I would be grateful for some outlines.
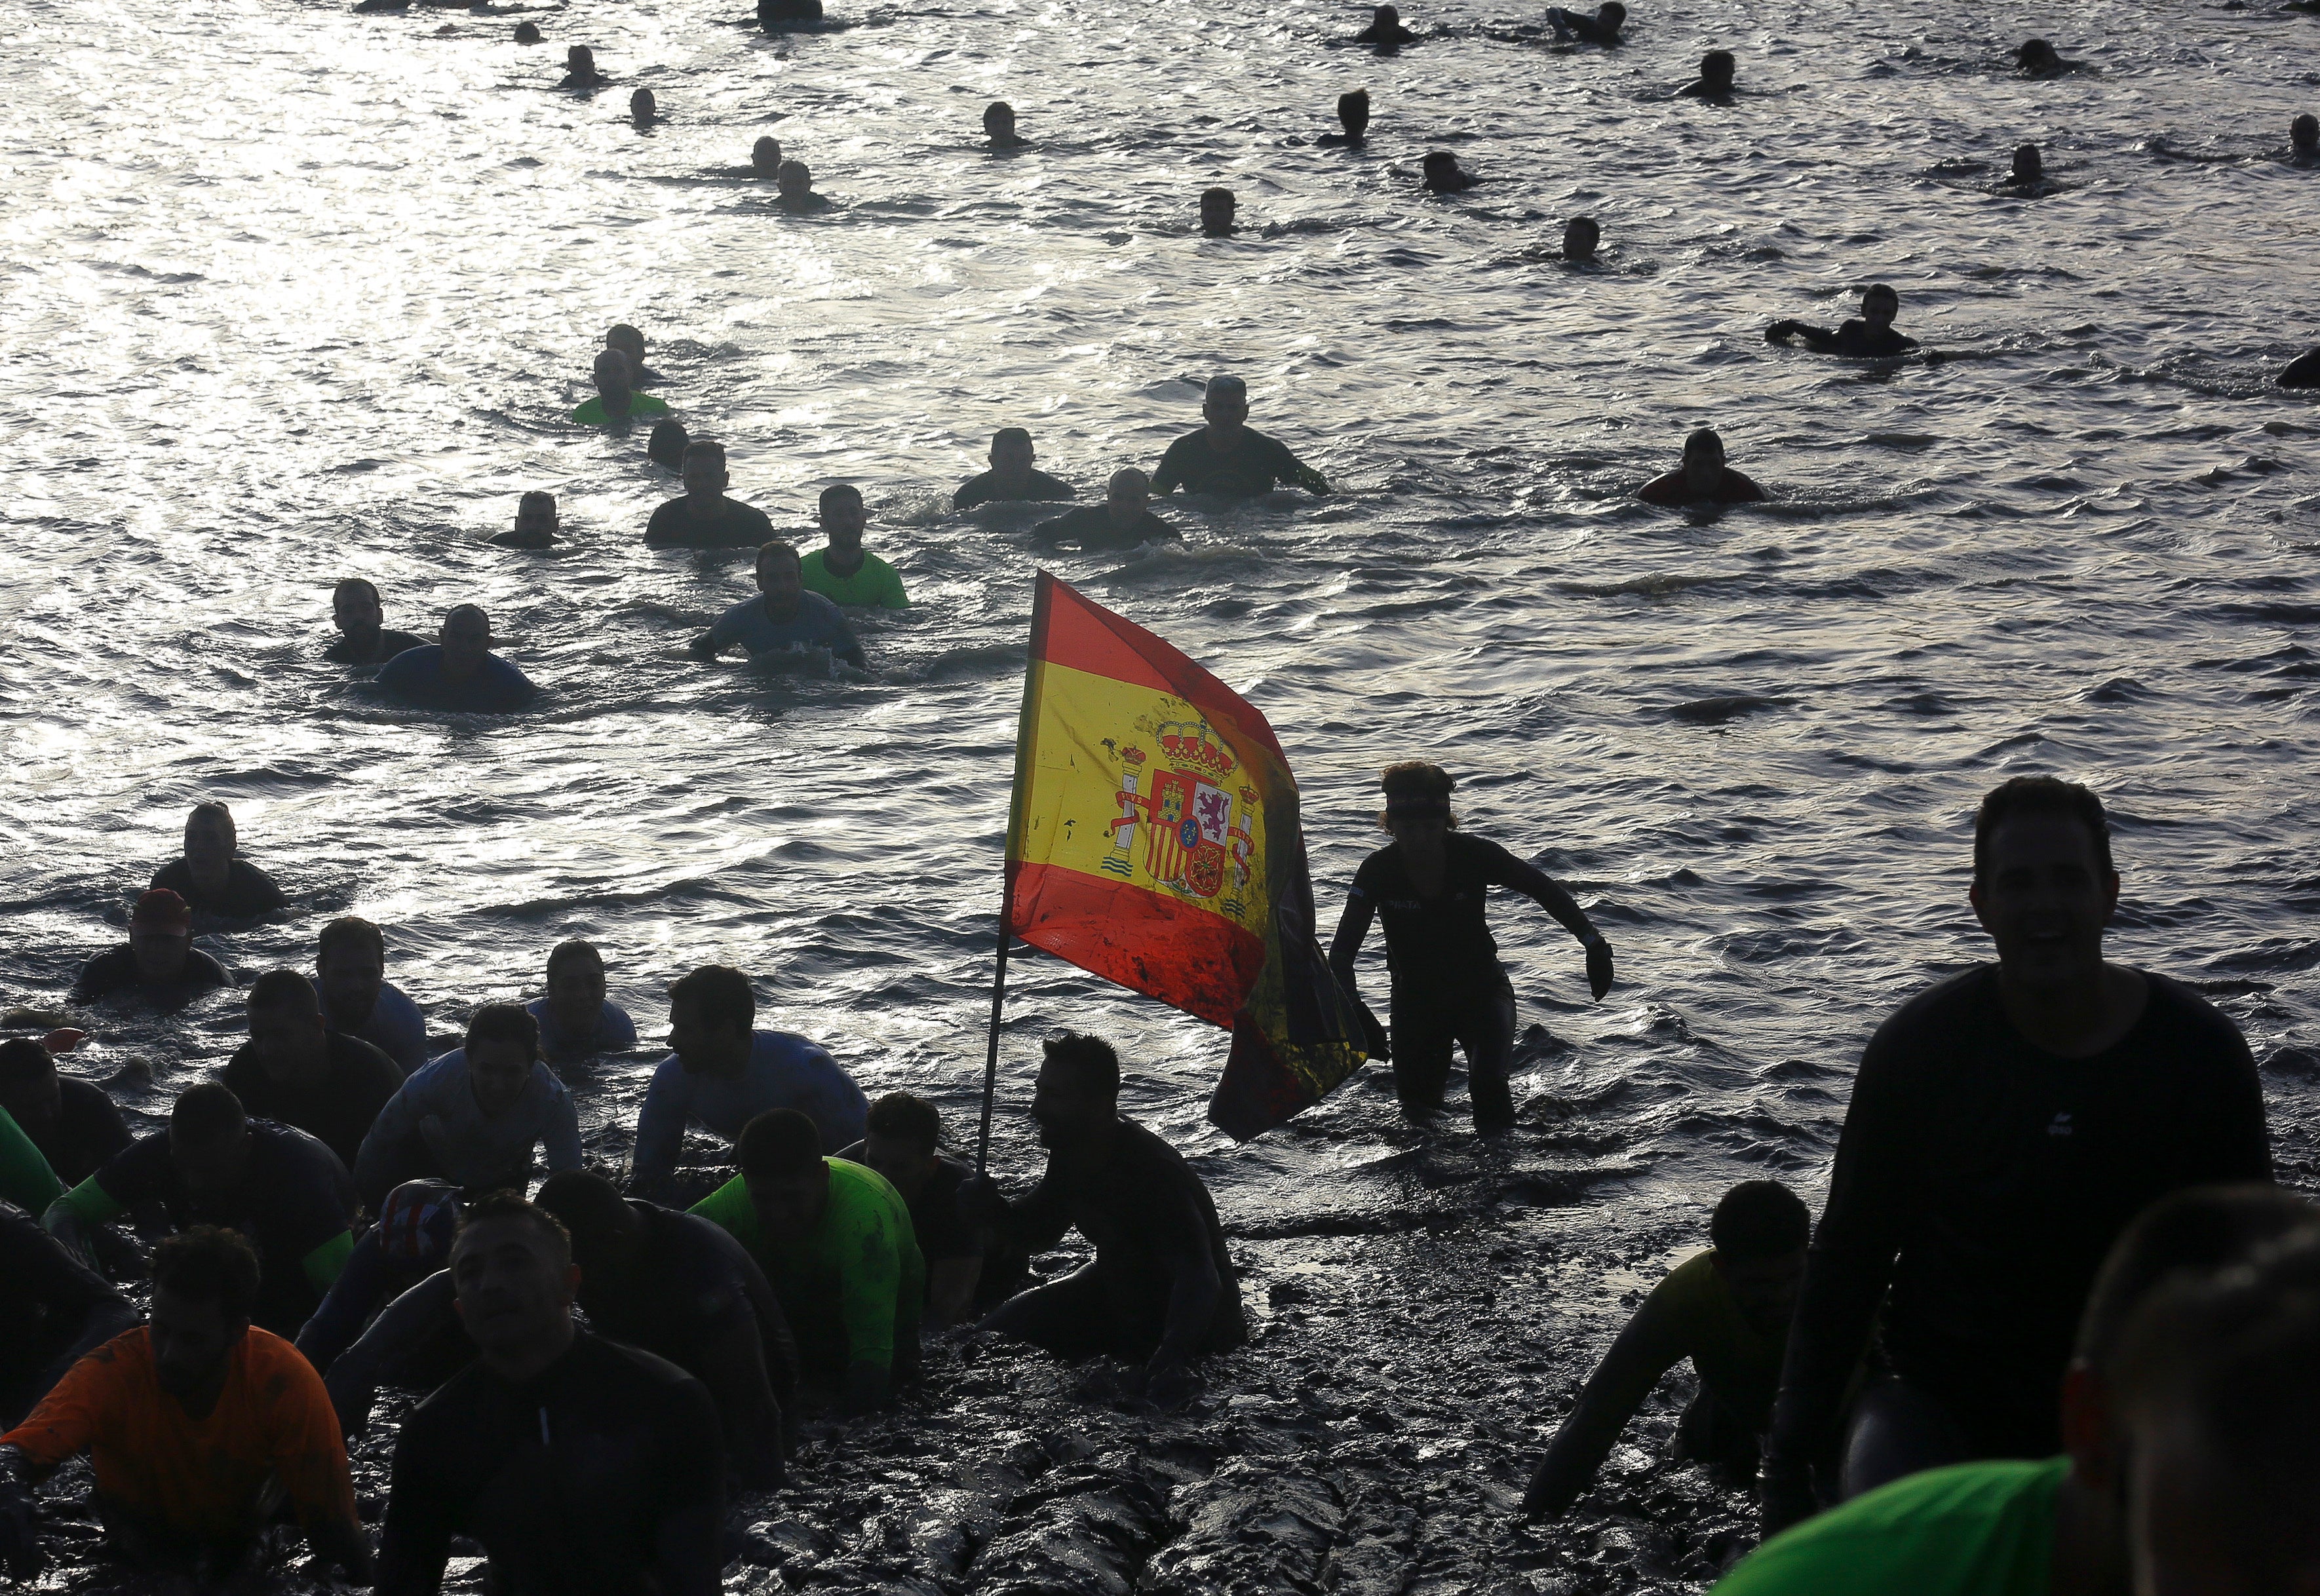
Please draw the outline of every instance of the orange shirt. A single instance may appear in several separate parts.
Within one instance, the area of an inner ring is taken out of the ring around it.
[[[233,1540],[252,1533],[255,1500],[269,1474],[278,1474],[303,1524],[357,1521],[349,1466],[339,1424],[322,1379],[290,1342],[253,1326],[232,1354],[224,1388],[209,1417],[197,1422],[159,1384],[147,1330],[140,1326],[116,1338],[77,1363],[20,1427],[0,1438],[40,1470],[53,1468],[85,1448],[91,1452],[99,1495],[179,1532],[204,1539]]]

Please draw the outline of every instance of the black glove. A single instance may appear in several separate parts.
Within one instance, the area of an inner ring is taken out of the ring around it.
[[[962,1224],[971,1231],[984,1231],[995,1227],[1005,1215],[1006,1201],[996,1182],[985,1173],[967,1176],[961,1183],[955,1195],[956,1213]]]

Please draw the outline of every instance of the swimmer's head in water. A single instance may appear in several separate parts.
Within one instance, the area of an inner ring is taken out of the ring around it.
[[[643,367],[646,353],[646,339],[640,329],[630,324],[613,324],[607,331],[604,341],[606,347],[619,352],[629,361],[632,374]]]
[[[1366,89],[1351,91],[1340,95],[1337,103],[1337,113],[1346,137],[1358,140],[1364,137],[1372,115],[1371,100]]]
[[[368,636],[376,634],[383,627],[383,613],[380,597],[376,586],[365,578],[347,578],[340,581],[333,589],[332,604],[334,623],[342,633],[357,636]]]
[[[989,462],[993,471],[1010,482],[1020,482],[1032,469],[1036,457],[1035,446],[1029,430],[1019,427],[1007,427],[995,431],[990,445]]]
[[[1092,1036],[1070,1033],[1043,1041],[1043,1061],[1037,1078],[1032,1109],[1042,1146],[1053,1150],[1084,1144],[1117,1120],[1120,1072],[1118,1056],[1109,1043]]]
[[[801,558],[793,544],[777,538],[758,546],[755,565],[755,579],[769,615],[784,618],[796,609],[802,591]]]
[[[2016,53],[2016,65],[2019,69],[2033,73],[2050,72],[2061,69],[2062,61],[2054,47],[2045,39],[2033,38],[2020,46]]]
[[[1863,291],[1861,303],[1862,318],[1873,329],[1890,328],[1898,316],[1899,305],[1898,293],[1889,284],[1878,283],[1871,284]]]
[[[593,76],[596,70],[592,48],[583,45],[574,45],[567,48],[566,67],[569,73],[577,76]]]
[[[276,1078],[286,1078],[305,1065],[327,1063],[326,1032],[320,996],[312,982],[299,970],[278,969],[265,972],[253,983],[247,999],[247,1017],[250,1048],[262,1068]]]
[[[1146,509],[1149,497],[1149,479],[1146,473],[1135,467],[1123,467],[1113,473],[1107,482],[1106,507],[1116,520],[1131,521]]]
[[[491,626],[485,609],[474,604],[461,604],[447,612],[440,628],[439,641],[442,650],[441,663],[445,677],[455,680],[474,672],[485,660],[492,642]]]
[[[2308,155],[2320,154],[2320,118],[2309,113],[2297,115],[2291,123],[2290,131],[2291,145],[2298,154]]]
[[[1696,499],[1714,499],[1720,489],[1727,458],[1722,437],[1713,428],[1700,428],[1686,437],[1681,465],[1688,490]]]
[[[483,1005],[471,1015],[464,1039],[470,1092],[486,1116],[495,1117],[512,1109],[525,1092],[539,1053],[538,1020],[521,1005],[512,1002]]]
[[[1718,49],[1703,55],[1699,68],[1699,79],[1705,85],[1714,89],[1727,90],[1733,86],[1736,72],[1736,63],[1731,52]]]
[[[811,170],[805,163],[793,159],[782,160],[777,171],[776,183],[779,194],[785,199],[800,198],[811,193],[812,180]]]
[[[178,978],[185,969],[190,949],[191,907],[179,894],[166,888],[153,888],[141,895],[133,908],[129,924],[129,941],[141,979],[162,983]]]
[[[217,1387],[227,1377],[231,1359],[246,1334],[259,1287],[259,1262],[249,1242],[232,1230],[203,1223],[164,1240],[155,1249],[151,1262],[153,1297],[147,1337],[158,1384],[175,1398],[190,1399]]]
[[[1627,9],[1620,0],[1605,0],[1598,8],[1594,17],[1600,30],[1616,33],[1627,19]]]
[[[1237,376],[1220,375],[1211,379],[1205,389],[1202,410],[1209,430],[1221,441],[1229,442],[1239,434],[1249,412],[1249,403],[1246,382]]]
[[[769,135],[759,137],[753,144],[750,154],[750,164],[757,176],[763,177],[775,177],[782,164],[782,147],[775,138]]]
[[[862,1161],[888,1180],[907,1201],[914,1200],[936,1171],[941,1135],[940,1114],[934,1104],[911,1093],[897,1092],[886,1094],[870,1105],[865,1123]]]
[[[518,23],[514,30],[514,41],[521,45],[537,44],[542,41],[542,36],[537,25],[530,21]]]
[[[859,489],[849,483],[837,483],[824,489],[819,499],[819,523],[830,546],[847,555],[859,550],[866,523],[866,508]]]
[[[520,534],[553,536],[560,529],[557,501],[553,494],[544,491],[533,490],[522,494],[515,515],[514,528]]]
[[[1455,155],[1445,150],[1434,150],[1424,154],[1421,163],[1424,185],[1430,190],[1455,189],[1463,185],[1467,176],[1460,168]]]
[[[1599,223],[1591,217],[1579,216],[1572,219],[1566,223],[1563,239],[1563,255],[1572,260],[1590,260],[1594,258],[1600,243],[1600,230]]]
[[[467,1213],[452,1245],[449,1266],[461,1326],[487,1359],[518,1360],[557,1345],[567,1338],[579,1274],[572,1260],[570,1237],[555,1217],[511,1190],[483,1197]]]
[[[592,374],[599,394],[608,398],[625,398],[632,390],[632,368],[627,357],[617,349],[606,348],[597,354],[592,365]]]
[[[755,994],[745,973],[730,966],[710,965],[695,969],[670,986],[670,1046],[687,1072],[719,1074],[739,1069],[748,1061],[753,1040]],[[763,549],[758,559],[761,586],[769,562]],[[785,560],[794,582],[796,559],[793,548]]]
[[[1233,230],[1237,211],[1237,201],[1231,189],[1220,186],[1212,186],[1202,191],[1199,203],[1201,221],[1203,231],[1210,235],[1224,235]]]
[[[656,98],[648,88],[639,87],[632,92],[630,104],[630,113],[632,119],[639,122],[648,122],[653,120],[657,113]]]
[[[335,1028],[354,1031],[367,1023],[374,1012],[384,984],[384,937],[378,926],[364,917],[342,916],[326,924],[318,937],[316,970],[319,989]]]
[[[42,1141],[59,1118],[62,1109],[61,1086],[53,1054],[36,1038],[22,1036],[0,1041],[0,1108]]]
[[[2025,143],[2017,147],[2013,153],[2009,176],[2012,181],[2025,183],[2035,182],[2043,178],[2043,156],[2037,145]]]
[[[684,454],[690,441],[685,427],[672,418],[665,418],[655,424],[648,442],[648,456],[658,464],[672,468],[681,468]]]
[[[639,1217],[609,1179],[593,1170],[573,1169],[556,1173],[541,1186],[534,1201],[557,1218],[571,1238],[574,1259],[581,1270],[583,1289],[592,1292],[612,1284],[642,1252],[647,1240]]]
[[[183,852],[187,864],[197,880],[213,880],[223,875],[235,852],[238,841],[236,824],[226,805],[213,800],[196,804],[189,814],[183,831]]]
[[[602,1020],[606,991],[606,973],[601,952],[585,939],[570,939],[557,945],[548,957],[546,972],[546,999],[548,1015],[556,1030],[566,1038],[584,1040],[594,1033]]]
[[[1015,112],[1011,105],[1004,102],[993,102],[983,110],[982,124],[987,136],[996,142],[1010,142],[1017,138]]]
[[[720,495],[730,484],[730,474],[726,453],[721,442],[705,437],[694,437],[685,445],[681,464],[681,482],[688,494]]]
[[[1375,7],[1373,15],[1373,25],[1382,32],[1400,27],[1397,6],[1391,5],[1382,5]]]

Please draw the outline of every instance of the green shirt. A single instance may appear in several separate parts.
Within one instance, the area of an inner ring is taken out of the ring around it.
[[[827,547],[804,555],[800,563],[804,590],[823,595],[842,607],[907,608],[908,602],[901,579],[892,565],[865,551],[862,564],[852,575],[841,577],[829,571],[826,562]]]
[[[570,419],[573,422],[585,425],[605,425],[627,419],[657,418],[669,414],[669,406],[662,400],[642,392],[631,392],[626,416],[616,416],[608,410],[601,396],[588,400],[572,412]]]
[[[2067,1456],[2041,1462],[1996,1461],[1963,1465],[1908,1475],[1789,1530],[1765,1544],[1714,1587],[1711,1596],[2048,1596],[2057,1492],[2070,1465]]]
[[[895,1368],[898,1352],[914,1354],[924,1290],[924,1267],[904,1200],[885,1179],[868,1168],[837,1159],[823,1159],[829,1175],[828,1204],[814,1232],[792,1248],[775,1248],[761,1234],[743,1177],[736,1177],[691,1210],[733,1234],[758,1262],[779,1298],[799,1348],[801,1366],[809,1378],[836,1384],[855,1363]]]
[[[0,1109],[0,1198],[14,1204],[37,1220],[65,1190],[41,1151],[4,1107]]]

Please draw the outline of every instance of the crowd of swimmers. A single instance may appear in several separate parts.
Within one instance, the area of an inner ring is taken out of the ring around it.
[[[127,944],[93,955],[51,1028],[0,1044],[0,1559],[21,1575],[41,1564],[38,1483],[83,1451],[113,1551],[142,1564],[214,1573],[239,1565],[273,1524],[301,1528],[314,1555],[396,1595],[436,1591],[458,1537],[477,1544],[511,1592],[717,1590],[729,1493],[784,1484],[802,1415],[840,1421],[938,1388],[920,1356],[928,1336],[967,1334],[1126,1364],[1125,1391],[1163,1408],[1194,1397],[1202,1364],[1248,1338],[1237,1268],[1211,1194],[1174,1149],[1119,1112],[1122,1062],[1104,1041],[1069,1033],[1044,1042],[1029,1110],[1047,1163],[1016,1196],[949,1151],[939,1110],[910,1092],[871,1096],[828,1048],[761,1023],[755,983],[739,969],[704,965],[667,987],[667,1052],[653,1070],[624,1164],[585,1144],[569,1076],[639,1041],[596,945],[568,940],[548,952],[539,996],[480,1005],[448,1051],[386,972],[381,928],[350,915],[321,926],[312,970],[268,969],[247,986],[248,1041],[138,1137],[103,1089],[58,1068],[122,1003],[169,1012],[235,978],[189,939],[196,913],[221,936],[297,902],[240,852],[231,815],[204,803],[131,915]],[[1689,1359],[1698,1381],[1665,1451],[1758,1498],[1768,1540],[1718,1587],[1735,1593],[2306,1592],[2320,1567],[2320,1208],[2275,1185],[2263,1090],[2238,1026],[2187,984],[2105,956],[2122,884],[2101,800],[2084,786],[2034,775],[1993,789],[1973,821],[1970,903],[1996,957],[1916,995],[1878,1026],[1861,1059],[1819,1219],[1782,1183],[1748,1179],[1716,1204],[1704,1242],[1645,1297],[1556,1427],[1521,1504],[1532,1519],[1570,1511],[1663,1377]],[[1436,1123],[1460,1054],[1477,1134],[1512,1131],[1516,997],[1488,924],[1491,887],[1530,897],[1577,942],[1596,999],[1614,986],[1612,947],[1569,890],[1502,845],[1459,828],[1450,773],[1417,761],[1384,771],[1382,845],[1355,871],[1328,961],[1349,994],[1371,926],[1382,924],[1390,986],[1368,1038],[1411,1122]],[[377,1546],[357,1515],[346,1452],[390,1385],[421,1397],[399,1429]],[[1040,1262],[1074,1228],[1094,1256],[1057,1277]],[[123,1283],[150,1280],[141,1322]]]

